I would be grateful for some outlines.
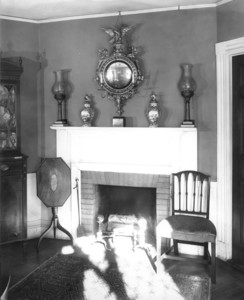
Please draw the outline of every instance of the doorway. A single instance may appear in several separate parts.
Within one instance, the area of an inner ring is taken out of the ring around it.
[[[244,54],[244,37],[222,42],[216,44],[216,56],[217,78],[217,157],[217,196],[216,205],[218,214],[216,224],[218,234],[217,239],[217,256],[224,260],[228,260],[232,258],[232,180],[233,166],[232,143],[232,129],[233,127],[232,120],[232,58],[235,56]]]
[[[238,55],[232,57],[232,86],[233,116],[232,120],[233,124],[232,134],[233,138],[233,160],[232,203],[232,262],[236,265],[242,266],[244,269],[244,55]]]

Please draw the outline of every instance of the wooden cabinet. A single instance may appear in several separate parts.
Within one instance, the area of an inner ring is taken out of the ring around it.
[[[0,243],[3,243],[26,239],[27,235],[27,227],[26,223],[27,217],[27,185],[26,181],[27,171],[27,157],[21,153],[20,132],[20,76],[23,70],[22,67],[21,59],[5,59],[1,58],[0,61]]]
[[[27,238],[27,229],[26,221],[27,217],[26,192],[27,191],[26,184],[27,166],[27,162],[26,156],[17,156],[13,157],[6,157],[0,159],[0,218],[0,243],[22,240]]]

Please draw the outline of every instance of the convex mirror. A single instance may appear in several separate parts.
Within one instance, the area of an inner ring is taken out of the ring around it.
[[[99,60],[96,72],[96,79],[98,83],[109,99],[115,101],[117,108],[117,113],[120,117],[123,113],[123,108],[125,101],[132,97],[136,93],[137,87],[143,80],[143,76],[140,69],[138,61],[136,57],[137,53],[136,49],[132,46],[128,52],[124,42],[125,35],[134,27],[130,26],[125,27],[121,26],[119,28],[103,29],[110,37],[110,44],[112,44],[112,52],[110,55],[108,50],[106,49],[99,50]]]

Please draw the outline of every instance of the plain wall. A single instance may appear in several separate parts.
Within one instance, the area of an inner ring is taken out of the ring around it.
[[[217,11],[217,41],[220,42],[226,41],[242,37],[244,36],[244,1],[242,0],[235,0],[222,5],[218,6]]]

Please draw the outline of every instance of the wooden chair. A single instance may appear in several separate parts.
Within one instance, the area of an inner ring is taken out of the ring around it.
[[[188,260],[190,256],[186,256],[179,254],[178,247],[178,243],[190,244],[204,246],[204,256],[205,260],[200,260],[211,263],[211,281],[216,284],[216,229],[213,223],[209,219],[210,184],[208,176],[200,172],[188,170],[172,174],[171,179],[171,189],[172,215],[160,222],[157,226],[156,232],[157,238],[157,267],[160,266],[162,259],[167,258],[181,260]],[[173,242],[171,247],[162,255],[162,238],[170,239]],[[208,249],[208,243],[211,243],[211,257]],[[174,250],[174,254],[170,255],[171,250]]]

